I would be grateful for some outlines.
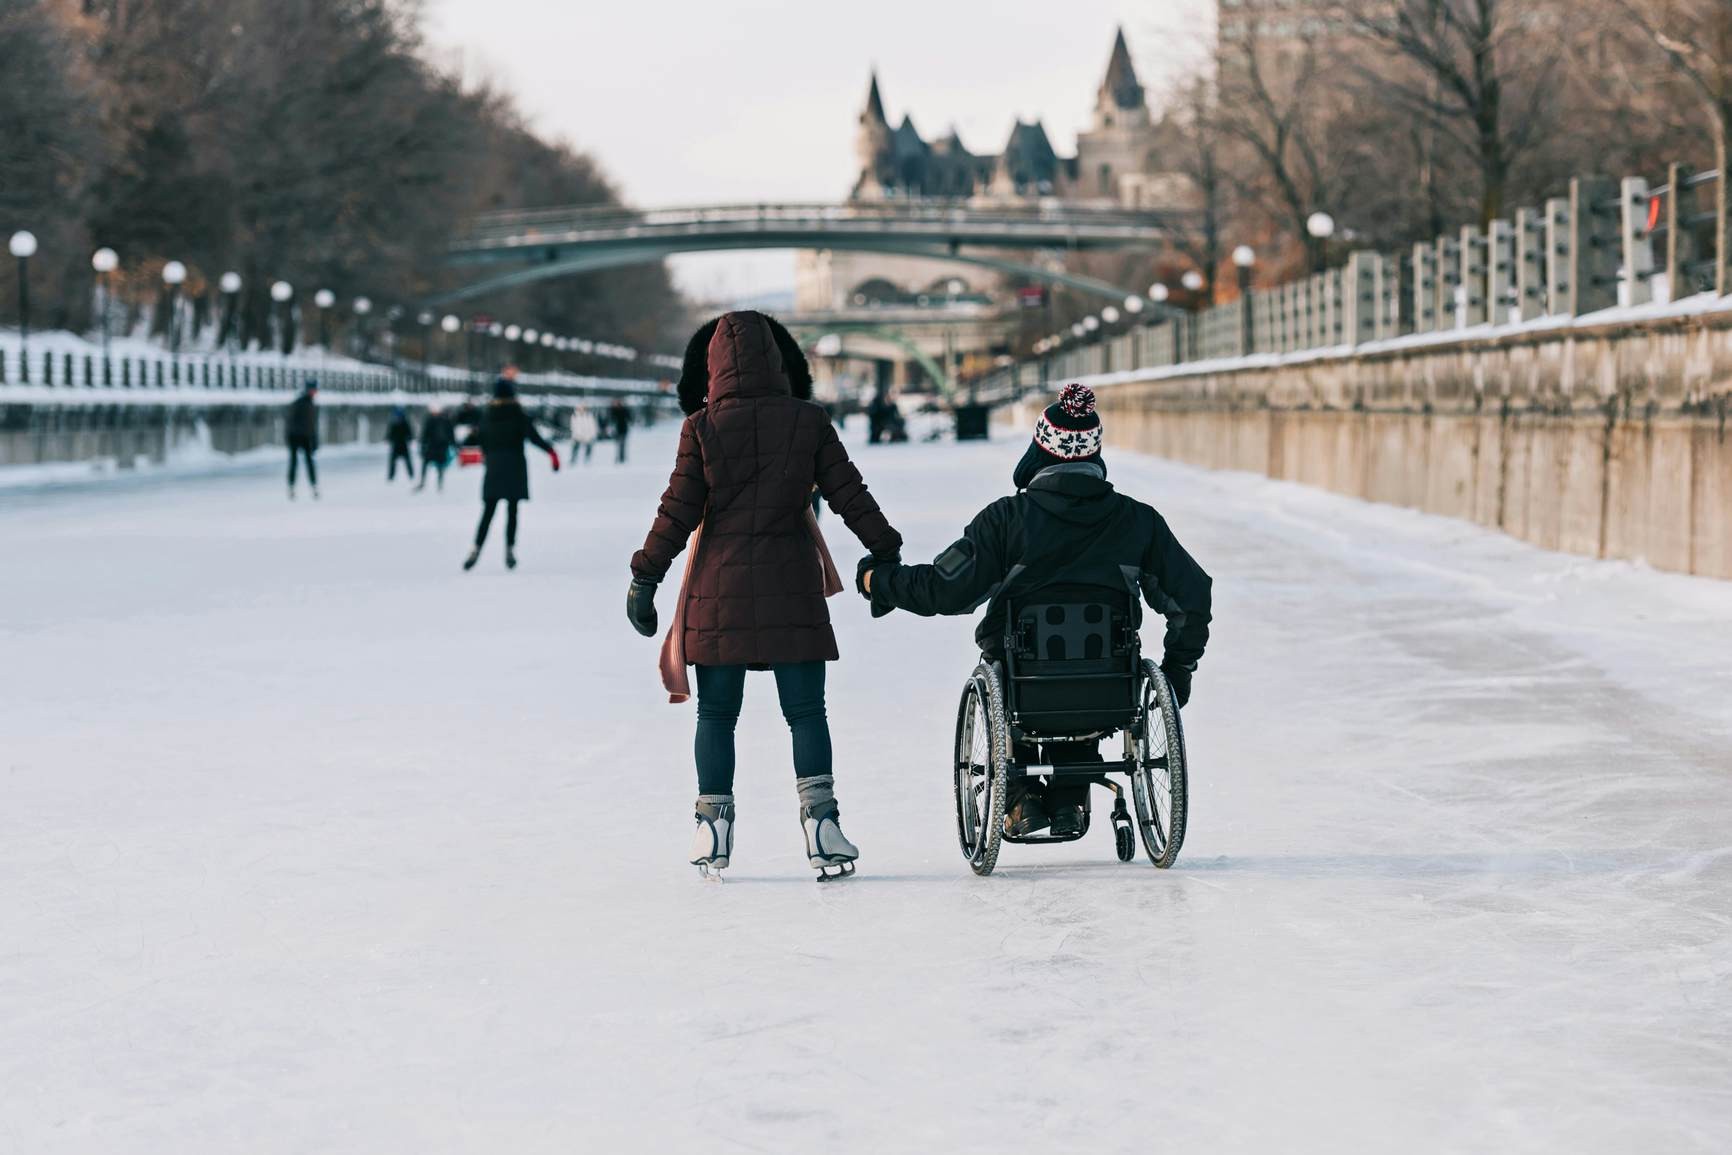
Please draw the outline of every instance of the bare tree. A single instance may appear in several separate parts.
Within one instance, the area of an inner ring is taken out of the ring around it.
[[[1560,24],[1571,16],[1553,0],[1351,0],[1337,11],[1347,28],[1366,45],[1388,54],[1354,53],[1355,68],[1376,98],[1392,102],[1419,122],[1456,143],[1474,163],[1479,177],[1479,212],[1482,225],[1504,213],[1516,165],[1554,121],[1551,98],[1565,40]]]
[[[1224,166],[1220,115],[1210,83],[1198,77],[1184,87],[1177,114],[1166,119],[1175,131],[1174,148],[1163,157],[1168,167],[1182,175],[1191,187],[1193,211],[1189,221],[1174,230],[1173,244],[1205,277],[1205,299],[1212,303],[1216,300],[1217,277],[1222,260],[1222,239],[1228,207],[1229,178]]]
[[[1321,267],[1323,251],[1308,235],[1305,223],[1314,212],[1331,209],[1340,155],[1330,149],[1329,125],[1333,108],[1325,86],[1319,44],[1307,39],[1294,42],[1280,75],[1270,65],[1276,54],[1263,52],[1256,23],[1250,23],[1241,39],[1223,50],[1217,124],[1220,132],[1240,145],[1248,156],[1226,170],[1236,176],[1237,191],[1245,201],[1260,206],[1278,230],[1310,250],[1312,267]]]
[[[1726,0],[1671,0],[1662,4],[1640,3],[1633,0],[1610,0],[1612,7],[1635,26],[1663,55],[1670,67],[1699,101],[1712,132],[1718,180],[1715,286],[1721,296],[1732,291],[1732,264],[1727,261],[1732,244],[1732,180],[1727,176],[1732,159],[1732,5]]]
[[[88,3],[0,0],[0,106],[21,115],[0,120],[0,215],[26,220],[44,237],[43,273],[53,252],[66,257],[66,276],[44,276],[44,302],[77,300],[71,289],[89,285],[89,243],[112,246],[124,260],[115,282],[140,305],[161,290],[155,271],[169,257],[188,264],[187,294],[195,296],[227,268],[241,272],[240,327],[244,338],[265,339],[273,314],[268,285],[283,278],[305,294],[329,287],[346,303],[361,294],[404,307],[454,279],[442,260],[449,239],[469,216],[489,208],[618,203],[617,193],[589,156],[531,133],[509,99],[494,91],[470,91],[427,61],[420,42],[417,0],[92,0]],[[480,303],[546,328],[655,346],[683,337],[683,307],[662,266],[653,264]]]

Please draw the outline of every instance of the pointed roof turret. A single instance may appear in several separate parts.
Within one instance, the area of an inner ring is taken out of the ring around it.
[[[1139,109],[1145,105],[1144,89],[1138,80],[1121,24],[1117,29],[1110,59],[1101,89],[1102,103],[1108,98],[1120,109]]]
[[[898,157],[923,156],[929,151],[929,147],[919,133],[910,115],[906,114],[894,134],[894,147]]]
[[[871,72],[869,90],[863,117],[888,126],[888,122],[881,97],[878,78],[875,67]]]

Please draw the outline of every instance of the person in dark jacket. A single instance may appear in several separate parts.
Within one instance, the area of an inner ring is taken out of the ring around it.
[[[898,608],[925,616],[965,614],[987,604],[975,638],[989,659],[1003,656],[1007,601],[1059,586],[1112,590],[1121,596],[1134,624],[1140,625],[1143,600],[1167,618],[1162,665],[1181,707],[1189,700],[1192,676],[1209,638],[1212,581],[1180,544],[1163,518],[1151,507],[1113,490],[1101,454],[1102,429],[1091,390],[1073,383],[1038,419],[1034,440],[1014,471],[1015,494],[995,501],[975,517],[959,540],[944,550],[931,565],[903,565],[874,558],[861,560],[858,587],[879,614]],[[1054,834],[1074,833],[1080,826],[1086,784],[1048,787],[1044,797],[1031,787],[1013,785],[1007,828],[1017,836],[1051,826]]]
[[[424,489],[430,471],[437,471],[438,489],[442,491],[445,472],[448,467],[456,439],[454,422],[437,403],[429,406],[421,427],[420,444],[422,459],[420,480],[416,487],[417,492]]]
[[[390,448],[390,458],[388,466],[387,482],[393,481],[399,460],[404,464],[409,482],[415,481],[415,473],[410,451],[410,445],[414,439],[412,426],[403,406],[394,406],[387,425],[386,438]]]
[[[654,593],[695,530],[702,529],[683,592],[683,660],[696,668],[698,718],[695,747],[699,791],[692,862],[706,872],[729,864],[733,822],[734,734],[748,668],[774,671],[784,716],[789,724],[809,862],[823,873],[849,871],[858,850],[841,835],[833,789],[832,750],[824,703],[825,664],[839,657],[827,610],[821,554],[808,522],[810,492],[815,484],[850,531],[879,559],[898,558],[902,539],[881,512],[822,409],[810,401],[811,375],[803,354],[785,329],[755,311],[728,312],[699,329],[688,346],[679,388],[684,421],[674,471],[643,547],[632,559],[626,616],[645,637],[657,633]]]
[[[287,448],[289,452],[288,473],[288,493],[291,500],[295,497],[298,460],[305,457],[307,477],[313,497],[318,499],[318,486],[314,456],[317,450],[319,429],[316,405],[317,383],[315,379],[307,378],[303,390],[288,406],[285,427]]]
[[[632,421],[632,415],[623,398],[615,398],[609,410],[609,422],[612,436],[616,443],[616,463],[621,464],[626,463],[627,437]]]
[[[484,459],[483,499],[484,509],[475,534],[474,546],[462,568],[471,570],[478,560],[499,503],[507,503],[505,563],[510,570],[517,565],[514,550],[518,525],[518,503],[529,499],[527,462],[524,447],[527,441],[548,455],[555,473],[561,468],[558,453],[540,434],[518,400],[515,388],[516,368],[508,365],[494,386],[494,399],[483,414],[478,428],[470,436],[467,443],[481,447]]]

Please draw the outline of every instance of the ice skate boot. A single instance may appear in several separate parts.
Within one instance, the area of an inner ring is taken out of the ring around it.
[[[703,877],[720,880],[720,871],[729,865],[733,841],[735,808],[732,794],[700,795],[695,808],[696,824],[690,859]]]
[[[508,570],[515,570],[517,563],[513,547],[507,547],[505,554],[505,563]]]
[[[797,778],[801,803],[801,815],[809,864],[819,872],[818,881],[823,882],[850,876],[855,872],[854,863],[859,854],[858,848],[847,839],[840,830],[838,808],[833,796],[833,775]]]
[[[463,564],[462,568],[466,571],[472,570],[479,560],[481,550],[479,546],[473,548],[467,556]]]

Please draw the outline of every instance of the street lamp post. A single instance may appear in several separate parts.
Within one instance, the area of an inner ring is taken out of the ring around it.
[[[101,247],[92,254],[92,267],[97,276],[97,283],[103,352],[105,367],[108,360],[110,344],[111,275],[118,266],[118,255],[112,248]]]
[[[1237,274],[1241,313],[1240,352],[1247,355],[1255,350],[1254,314],[1252,304],[1252,276],[1256,257],[1253,249],[1248,245],[1240,244],[1232,252],[1232,260]]]
[[[448,314],[441,319],[439,326],[442,332],[447,335],[446,348],[446,360],[455,360],[455,351],[453,347],[455,334],[462,328],[462,321],[455,314]]]
[[[1313,272],[1322,272],[1328,268],[1328,251],[1329,239],[1335,231],[1335,221],[1329,213],[1322,211],[1311,213],[1306,222],[1306,231],[1313,240],[1312,251],[1312,264]]]
[[[331,342],[329,318],[330,312],[336,301],[335,294],[327,288],[321,288],[314,293],[314,303],[319,311],[319,327],[321,355],[328,354]]]
[[[353,304],[353,309],[357,319],[357,332],[359,354],[362,359],[366,359],[370,350],[370,334],[366,320],[372,309],[372,301],[367,297],[361,296],[356,298]]]
[[[417,320],[421,329],[422,377],[424,382],[429,378],[430,364],[432,334],[435,317],[431,311],[423,310],[418,315]]]
[[[220,325],[218,348],[229,350],[232,355],[233,347],[231,342],[235,335],[238,303],[238,296],[243,284],[242,276],[236,271],[227,271],[219,278],[219,287],[223,297],[223,315]]]
[[[293,288],[291,284],[279,279],[270,287],[270,296],[280,307],[280,332],[279,349],[285,357],[292,351],[293,345],[291,301],[293,296]]]
[[[1193,358],[1200,343],[1196,315],[1201,306],[1201,298],[1197,295],[1205,288],[1206,280],[1200,271],[1191,268],[1181,276],[1181,285],[1190,295],[1187,314],[1180,319],[1180,353],[1175,359],[1182,361]]]
[[[37,252],[37,240],[33,233],[26,230],[19,230],[12,235],[9,242],[9,250],[16,259],[18,272],[21,351],[21,378],[26,384],[29,380],[29,357],[28,352],[29,318],[28,269],[29,258]]]
[[[182,262],[170,259],[163,267],[161,276],[168,292],[168,344],[172,356],[178,357],[180,332],[179,315],[180,289],[186,278],[187,270]]]

